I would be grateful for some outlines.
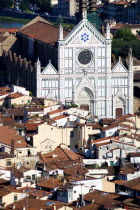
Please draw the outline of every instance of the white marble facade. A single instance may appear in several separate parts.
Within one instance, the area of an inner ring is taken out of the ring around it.
[[[105,38],[86,18],[86,14],[84,14],[83,19],[64,39],[63,36],[63,29],[61,25],[59,29],[58,52],[58,71],[54,68],[50,61],[46,67],[41,73],[40,60],[37,61],[37,97],[46,97],[59,100],[64,104],[73,103],[79,105],[79,107],[86,107],[91,113],[91,114],[100,118],[113,118],[130,113],[131,115],[133,112],[133,67],[132,53],[130,49],[129,62],[129,66],[128,70],[122,63],[121,60],[111,69],[111,42],[109,25],[107,25]]]

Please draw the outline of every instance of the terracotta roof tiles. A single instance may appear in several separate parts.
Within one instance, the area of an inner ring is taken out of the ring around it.
[[[0,197],[3,197],[11,193],[11,191],[7,189],[6,189],[2,188],[4,189],[0,189]]]
[[[15,34],[16,32],[19,28],[0,28],[0,34],[4,34],[5,32],[9,32],[11,34]]]
[[[44,107],[33,107],[31,108],[27,108],[27,111],[30,112],[40,112],[44,110]]]
[[[93,203],[87,205],[86,206],[75,208],[75,210],[97,210],[101,209],[101,205]]]
[[[78,163],[79,163],[79,159],[84,157],[80,156],[82,155],[76,154],[76,153],[72,151],[67,149],[63,149],[59,147],[58,146],[55,150],[46,154],[44,154],[40,156],[43,162],[50,168],[56,169],[59,168],[64,168],[68,166],[68,165],[72,165]]]
[[[25,95],[21,94],[22,93],[14,93],[8,96],[10,98],[16,99],[14,98],[19,98]]]
[[[38,21],[34,22],[34,23],[27,26],[26,26],[18,31],[18,33],[20,33],[33,38],[35,39],[51,45],[55,46],[57,41],[58,41],[59,33],[59,27],[57,27],[49,23],[46,23],[41,21]],[[63,30],[64,36],[64,38],[68,35],[69,31]]]
[[[27,197],[25,198],[20,200],[15,202],[15,204],[14,202],[15,208],[16,210],[20,210],[24,208],[22,207],[26,207],[26,204],[28,204],[28,210],[40,210],[38,209],[47,210],[51,210],[55,208],[54,205],[55,203],[56,209],[62,208],[61,207],[65,205],[60,203],[62,202],[58,202],[53,200],[53,201],[51,200],[42,200],[31,197]],[[6,210],[10,210],[13,209],[12,203],[10,206],[9,204],[6,208]],[[53,204],[49,206],[49,205],[46,204],[50,202],[51,201],[52,203]]]
[[[24,116],[24,108],[16,108],[12,109],[6,109],[6,113],[16,116]]]
[[[0,36],[0,43],[3,43],[8,37],[9,36]]]
[[[120,23],[116,23],[116,25],[111,28],[111,30],[114,29],[129,28],[133,28],[131,29],[138,28],[139,29],[140,28],[140,24],[128,24]]]
[[[67,175],[75,175],[73,174],[83,175],[89,171],[85,168],[83,167],[82,167],[78,164],[79,165],[75,165],[71,167],[69,167],[64,169],[64,173]]]
[[[56,121],[62,119],[69,117],[65,115],[61,115],[59,116],[58,116],[51,118],[52,121]]]
[[[95,190],[91,192],[85,195],[84,196],[84,200],[88,202],[92,202],[94,199],[94,203],[102,205],[104,205],[104,207],[109,208],[109,209],[115,207],[121,203],[121,201],[116,200],[121,196],[114,193],[108,193],[103,191]]]
[[[136,167],[135,169],[133,165],[128,165],[130,166],[125,166],[121,168],[119,174],[124,175],[125,175],[136,172],[137,171]]]
[[[46,177],[41,177],[43,178],[39,178],[37,182],[37,186],[51,189],[57,188],[61,186],[63,184],[60,179],[51,177],[50,176],[47,180]]]
[[[48,115],[51,115],[63,112],[66,112],[67,109],[58,109],[50,112],[48,112]]]
[[[5,126],[7,127],[3,126],[0,126],[0,143],[6,144],[10,146],[12,145],[12,141],[14,141],[14,147],[26,147],[27,145],[23,138],[18,134],[17,133],[15,129],[11,127]]]
[[[131,181],[126,181],[125,183],[119,184],[125,187],[131,188],[132,187],[140,184],[140,177],[138,177],[138,178],[130,180]]]
[[[140,157],[140,152],[132,152],[134,153],[129,153],[128,156],[131,157]]]
[[[25,126],[27,131],[31,130],[30,131],[32,130],[33,132],[33,130],[36,131],[37,131],[37,127],[43,123],[26,123]]]

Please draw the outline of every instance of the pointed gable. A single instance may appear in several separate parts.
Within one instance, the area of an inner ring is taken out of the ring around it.
[[[56,96],[54,96],[54,95],[51,91],[50,89],[50,91],[46,97],[47,99],[56,100]]]
[[[68,45],[69,43],[74,44],[105,44],[105,40],[106,40],[104,36],[98,31],[97,30],[87,19],[82,19],[84,20],[81,20],[77,26],[66,36],[65,40],[65,44]]]
[[[24,28],[38,21],[40,21],[51,25],[53,24],[49,22],[43,18],[39,16],[36,17],[29,22],[27,24],[22,27],[23,28]]]
[[[121,61],[118,61],[118,62],[114,67],[112,70],[112,72],[116,73],[116,72],[120,73],[124,73],[128,72],[128,71]]]
[[[77,90],[77,93],[83,89],[83,87],[88,88],[88,89],[93,91],[94,93],[94,88],[89,80],[87,76],[84,76],[77,86],[77,87],[74,88]]]
[[[58,74],[58,72],[57,71],[51,63],[50,62],[42,72],[43,75],[47,75],[45,74],[50,75],[53,74],[51,75]]]

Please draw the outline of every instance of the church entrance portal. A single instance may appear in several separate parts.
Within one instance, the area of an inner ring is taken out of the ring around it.
[[[121,108],[116,108],[116,118],[121,117],[123,114],[123,109]]]
[[[80,108],[83,109],[87,110],[91,112],[93,115],[93,95],[90,89],[86,88],[82,89],[78,96],[78,103]]]

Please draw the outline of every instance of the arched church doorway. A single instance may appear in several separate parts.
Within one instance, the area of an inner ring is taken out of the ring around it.
[[[90,89],[86,88],[84,88],[79,92],[78,99],[78,103],[80,108],[83,109],[87,110],[93,113],[93,95]]]
[[[119,97],[118,97],[115,102],[115,116],[116,118],[120,117],[125,114],[125,104],[123,99]]]

